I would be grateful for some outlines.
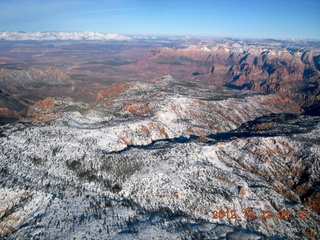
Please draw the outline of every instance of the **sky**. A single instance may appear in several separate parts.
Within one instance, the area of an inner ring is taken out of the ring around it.
[[[253,38],[300,39],[320,39],[320,0],[183,0],[62,0],[0,0],[0,31],[92,31],[104,33],[116,33],[134,35],[194,36],[203,37],[228,37]]]

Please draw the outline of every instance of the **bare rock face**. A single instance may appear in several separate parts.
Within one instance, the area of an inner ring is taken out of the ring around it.
[[[274,46],[262,46],[264,45],[253,46],[227,43],[225,44],[206,46],[207,45],[189,46],[187,48],[177,49],[163,48],[153,52],[153,54],[148,60],[148,66],[159,65],[163,66],[171,64],[171,72],[175,75],[183,75],[183,71],[191,76],[190,71],[193,71],[193,78],[214,82],[238,89],[250,89],[262,92],[271,93],[282,92],[296,101],[302,106],[307,107],[311,106],[319,102],[319,84],[320,78],[319,65],[320,53],[319,49],[305,50],[307,49],[297,49]],[[175,62],[181,62],[175,66]]]
[[[58,119],[62,116],[62,112],[65,111],[72,106],[71,109],[74,108],[86,106],[86,104],[84,103],[78,102],[74,102],[73,99],[69,98],[56,98],[48,97],[43,100],[38,101],[34,104],[28,107],[28,111],[26,117],[20,119],[21,122],[30,123],[37,123],[46,122]]]
[[[27,119],[26,117],[25,121],[28,119],[32,119],[32,122],[43,122],[52,120],[56,119],[60,117],[61,113],[59,113],[55,107],[56,107],[55,99],[54,98],[50,98],[48,97],[41,101],[36,102],[36,103],[28,108]]]
[[[251,193],[251,191],[249,187],[245,184],[243,185],[245,186],[241,186],[240,184],[239,188],[238,186],[239,190],[238,194],[241,196],[249,196]]]
[[[98,92],[96,99],[95,104],[98,104],[100,106],[104,105],[107,106],[109,105],[113,98],[116,98],[122,94],[126,89],[130,88],[131,85],[127,83],[115,83],[111,85],[107,87],[106,87]],[[106,102],[103,102],[103,99],[106,99]]]
[[[60,86],[70,86],[72,82],[69,77],[60,70],[49,67],[45,70],[32,69],[24,70],[0,69],[0,107],[9,109],[11,111],[0,111],[0,118],[4,118],[4,124],[6,119],[12,118],[17,120],[22,117],[26,117],[28,114],[28,107],[42,100],[47,96],[55,96],[59,97],[64,91]]]

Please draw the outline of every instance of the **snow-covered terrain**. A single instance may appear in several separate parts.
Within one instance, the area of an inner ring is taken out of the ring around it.
[[[130,40],[131,38],[127,36],[122,35],[113,33],[113,34],[108,33],[108,34],[93,32],[11,32],[5,31],[7,32],[0,32],[0,39],[5,40],[47,40],[51,41],[58,40]]]
[[[201,83],[185,83],[167,76],[152,83],[135,83],[116,94],[108,95],[109,91],[101,92],[94,106],[90,108],[80,104],[73,108],[69,105],[58,119],[38,124],[20,123],[4,125],[0,129],[0,236],[9,239],[207,239],[281,239],[311,238],[320,234],[319,227],[320,218],[314,200],[319,193],[320,159],[319,137],[320,118],[293,114],[297,109],[291,101],[273,94],[265,95],[251,92],[220,89],[213,89]],[[215,218],[215,211],[236,212],[237,218],[225,217]],[[289,218],[279,218],[278,213],[285,210],[290,212]],[[253,210],[257,218],[249,218],[243,212]],[[269,215],[261,214],[268,211]]]

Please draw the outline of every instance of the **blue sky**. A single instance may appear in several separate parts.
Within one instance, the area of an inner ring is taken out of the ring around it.
[[[297,38],[320,39],[320,0],[187,0],[183,1],[177,0],[66,0],[0,0],[0,31],[94,31],[106,33],[134,34],[145,35],[176,35],[226,37],[269,38],[277,38],[284,39]]]

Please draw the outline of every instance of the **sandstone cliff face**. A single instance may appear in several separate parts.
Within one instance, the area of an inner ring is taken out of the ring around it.
[[[28,107],[28,111],[27,112],[26,117],[20,118],[20,122],[37,123],[46,122],[50,121],[55,120],[61,117],[63,112],[69,111],[78,107],[85,107],[86,105],[85,103],[79,102],[74,102],[73,99],[65,97],[66,98],[56,98],[48,97],[44,99],[36,102],[32,105]],[[68,107],[70,108],[68,111]]]
[[[107,87],[106,87],[98,92],[97,95],[96,100],[94,104],[95,104],[99,103],[100,105],[102,104],[102,100],[107,100],[107,102],[105,102],[105,106],[108,106],[112,101],[112,99],[115,99],[123,93],[126,89],[130,88],[131,84],[127,83],[115,83],[111,85]]]
[[[45,70],[34,69],[22,70],[15,70],[2,68],[0,71],[0,107],[9,109],[11,111],[0,111],[0,118],[14,118],[18,119],[22,117],[26,117],[28,114],[28,107],[43,99],[48,96],[58,96],[64,95],[66,88],[70,88],[72,82],[68,76],[59,69],[54,69],[49,67]]]
[[[27,117],[32,119],[33,122],[43,122],[54,119],[58,118],[60,116],[59,113],[55,112],[54,113],[55,102],[54,98],[45,98],[44,100],[36,102],[36,103],[28,108]]]
[[[311,50],[286,48],[271,46],[250,46],[238,44],[226,44],[209,46],[201,45],[178,49],[163,48],[153,52],[153,55],[148,59],[150,68],[154,64],[163,65],[172,63],[171,71],[177,75],[182,73],[184,67],[186,79],[191,77],[193,72],[193,78],[209,81],[220,84],[239,89],[249,89],[262,92],[270,93],[281,92],[292,98],[304,107],[309,107],[319,102],[319,90],[320,74],[319,67],[320,51],[315,49]]]

